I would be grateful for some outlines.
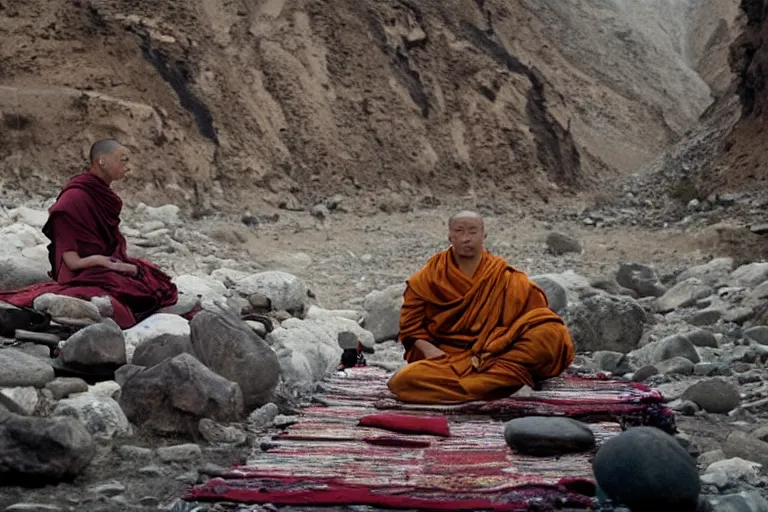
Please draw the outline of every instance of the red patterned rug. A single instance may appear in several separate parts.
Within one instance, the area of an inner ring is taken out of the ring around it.
[[[323,405],[306,406],[299,422],[273,437],[273,442],[250,460],[247,466],[241,466],[188,491],[185,500],[311,507],[357,505],[394,509],[443,510],[491,510],[495,511],[589,509],[593,506],[594,487],[590,460],[594,452],[543,458],[520,455],[509,449],[503,439],[503,422],[487,415],[516,416],[550,414],[587,418],[611,417],[612,421],[591,422],[598,445],[621,431],[625,413],[632,416],[631,422],[640,422],[657,414],[639,411],[661,404],[661,396],[654,390],[599,378],[568,376],[550,381],[528,396],[492,402],[445,407],[410,406],[394,401],[384,385],[389,374],[378,368],[349,368],[344,376],[335,374],[324,382]],[[378,413],[382,409],[398,409],[398,413],[418,416],[444,415],[449,419],[450,437],[400,434],[376,428],[357,426],[361,417]]]

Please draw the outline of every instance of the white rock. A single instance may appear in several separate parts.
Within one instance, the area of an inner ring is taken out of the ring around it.
[[[226,303],[228,293],[227,289],[221,281],[207,277],[197,276],[189,274],[185,274],[176,277],[172,280],[177,287],[181,295],[194,296],[200,296],[203,307],[213,308],[217,300],[222,303]]]
[[[48,213],[45,211],[36,210],[25,206],[21,206],[12,211],[11,216],[15,218],[18,221],[41,229],[46,223],[48,219]]]
[[[38,265],[48,266],[50,265],[47,244],[44,243],[22,249],[21,254],[24,258],[33,262]]]
[[[15,403],[26,415],[32,415],[35,411],[40,401],[37,389],[33,387],[16,387],[14,388],[8,388],[0,389],[0,392]]]
[[[120,385],[114,381],[102,381],[93,385],[89,385],[87,393],[80,393],[72,396],[79,396],[87,394],[94,396],[98,396],[110,398],[118,400],[121,389]]]
[[[220,268],[213,271],[210,276],[213,279],[221,283],[226,287],[233,286],[236,282],[249,276],[250,273],[229,268]]]
[[[315,305],[311,305],[308,310],[306,316],[307,319],[320,319],[332,317],[343,318],[349,319],[359,323],[362,319],[365,313],[355,310],[328,310]]]
[[[363,306],[366,313],[365,319],[363,323],[364,327],[372,332],[376,342],[380,342],[394,339],[397,335],[399,331],[400,312],[403,301],[403,295],[407,285],[403,284],[392,285],[381,291],[373,291],[367,295]]]
[[[273,310],[282,310],[301,315],[305,310],[308,297],[308,288],[302,280],[291,274],[280,271],[268,271],[251,275],[238,281],[235,285],[235,289],[242,295],[246,297],[256,293],[262,294],[270,299]]]
[[[6,237],[11,243],[18,244],[17,247],[20,250],[27,247],[32,247],[40,244],[44,244],[50,242],[39,229],[24,223],[17,223],[1,228],[0,229],[0,240],[2,240],[4,245],[6,242]]]
[[[52,415],[73,417],[82,422],[91,435],[97,438],[109,439],[132,435],[132,428],[125,415],[117,402],[112,398],[91,393],[84,393],[59,401]]]
[[[154,220],[163,222],[166,225],[175,225],[180,224],[179,214],[181,209],[175,205],[164,205],[160,207],[151,207],[143,203],[139,203],[136,207],[134,213],[138,216],[150,221]]]
[[[124,331],[125,336],[127,363],[131,362],[136,347],[143,342],[157,337],[164,334],[185,335],[189,336],[191,332],[189,321],[182,317],[177,315],[159,313],[151,316],[128,330]]]
[[[711,483],[720,487],[724,487],[727,485],[735,485],[739,482],[744,482],[753,485],[757,484],[760,479],[760,472],[761,464],[736,457],[714,462],[708,466],[702,477],[702,481],[706,483]]]

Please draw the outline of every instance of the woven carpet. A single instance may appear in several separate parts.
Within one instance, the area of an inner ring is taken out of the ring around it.
[[[408,406],[395,401],[385,388],[387,373],[372,367],[348,369],[344,374],[331,376],[323,383],[325,404],[306,406],[298,423],[275,435],[245,466],[235,467],[226,473],[186,492],[186,501],[219,501],[286,506],[322,506],[365,505],[389,509],[514,511],[521,510],[591,509],[595,490],[590,463],[593,452],[545,458],[519,455],[508,448],[503,437],[503,423],[492,416],[557,415],[603,419],[590,424],[599,445],[622,430],[622,423],[650,420],[658,424],[658,413],[641,411],[660,405],[661,396],[654,390],[599,378],[569,376],[547,382],[540,390],[518,399],[437,408]],[[404,435],[380,429],[357,426],[361,417],[394,408],[399,413],[418,415],[447,415],[452,436]],[[632,416],[631,420],[622,419],[625,414]]]

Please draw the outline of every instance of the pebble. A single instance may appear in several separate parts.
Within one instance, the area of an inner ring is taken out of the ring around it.
[[[118,482],[113,482],[99,485],[91,487],[88,490],[92,493],[110,497],[118,496],[124,493],[126,489],[124,485]]]
[[[138,469],[138,473],[139,473],[145,476],[154,477],[158,477],[163,475],[163,470],[159,466],[153,465],[149,465],[151,466],[146,466]]]
[[[176,477],[175,480],[183,483],[191,485],[197,483],[198,479],[198,475],[197,471],[190,471],[181,474]]]
[[[189,443],[185,444],[157,448],[157,454],[161,461],[166,463],[173,462],[189,462],[197,460],[202,457],[202,450],[200,446],[196,444]]]
[[[144,507],[149,507],[154,508],[158,507],[160,503],[159,499],[153,496],[145,496],[139,499],[139,504]]]
[[[523,454],[541,456],[557,455],[574,452],[582,452],[590,450],[595,444],[594,432],[586,425],[570,418],[548,417],[524,417],[511,420],[505,425],[504,434],[508,446],[517,452]]]
[[[121,457],[129,459],[138,460],[148,460],[152,458],[153,452],[151,449],[147,448],[130,445],[122,445],[115,448],[117,452]]]

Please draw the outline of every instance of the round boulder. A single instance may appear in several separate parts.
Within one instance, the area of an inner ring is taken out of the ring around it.
[[[586,425],[570,418],[554,417],[524,417],[511,420],[505,426],[504,433],[507,444],[518,453],[537,456],[551,456],[569,453],[587,451],[594,447],[595,439],[593,431]]]
[[[675,438],[654,427],[636,427],[628,430],[604,443],[598,451],[593,461],[593,471],[598,485],[602,492],[616,504],[627,506],[634,512],[669,510],[684,512],[696,512],[701,485],[695,461]]]
[[[722,379],[717,378],[713,378],[696,383],[687,389],[683,394],[682,398],[693,402],[707,412],[718,414],[726,414],[737,407],[741,402],[741,398],[738,389],[733,385]]]

